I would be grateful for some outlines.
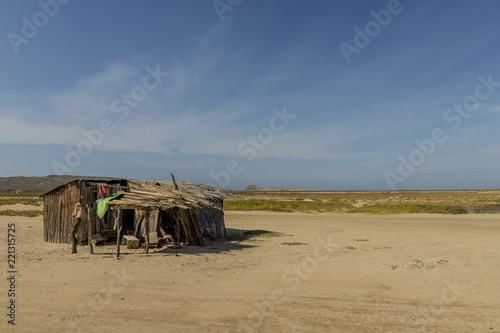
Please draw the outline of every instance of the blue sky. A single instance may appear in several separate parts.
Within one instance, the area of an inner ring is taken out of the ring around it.
[[[172,171],[179,180],[213,184],[238,190],[252,183],[265,186],[344,190],[500,188],[500,150],[498,124],[500,112],[500,3],[496,1],[349,1],[247,0],[137,1],[57,0],[24,1],[0,0],[0,176],[41,176],[59,173],[65,174],[157,179],[168,179]]]

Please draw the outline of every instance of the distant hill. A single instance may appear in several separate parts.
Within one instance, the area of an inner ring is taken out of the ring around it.
[[[254,184],[250,184],[245,190],[248,191],[304,191],[300,189],[288,188],[283,188],[271,187],[273,186],[263,188],[258,186]]]
[[[66,183],[76,179],[113,179],[108,177],[99,177],[77,176],[73,176],[67,175],[63,176],[51,175],[44,177],[0,177],[0,191],[10,191],[8,190],[17,191],[17,190],[24,191],[41,191],[43,192],[48,191],[58,186]]]
[[[250,184],[245,190],[250,191],[255,191],[262,190],[262,188],[254,184]]]

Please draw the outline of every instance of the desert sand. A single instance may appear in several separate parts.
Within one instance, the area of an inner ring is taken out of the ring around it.
[[[1,216],[2,273],[0,288],[3,313],[0,331],[7,332],[300,332],[500,332],[500,215],[390,215],[294,214],[260,212],[226,212],[226,220],[229,236],[226,241],[212,241],[205,247],[187,247],[177,250],[166,248],[154,249],[146,256],[144,249],[132,250],[122,249],[122,259],[116,260],[114,243],[96,247],[94,255],[89,255],[87,246],[78,246],[78,254],[70,255],[70,244],[51,244],[42,242],[42,217],[29,218]],[[16,223],[16,327],[7,324],[8,288],[6,233],[8,223]],[[251,237],[243,235],[244,231],[262,229],[284,233],[277,237]]]

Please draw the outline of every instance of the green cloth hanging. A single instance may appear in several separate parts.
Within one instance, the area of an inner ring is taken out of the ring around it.
[[[106,213],[108,209],[108,202],[112,200],[116,199],[124,195],[122,194],[112,194],[112,195],[102,198],[97,201],[97,204],[96,213],[99,218],[102,219]]]

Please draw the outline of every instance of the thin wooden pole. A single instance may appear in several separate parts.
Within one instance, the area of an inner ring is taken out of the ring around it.
[[[149,210],[146,214],[145,223],[145,250],[146,254],[149,254],[149,241],[150,243],[149,234],[149,223],[150,217],[151,215]]]
[[[176,247],[179,248],[180,248],[180,217],[177,217],[176,226]]]
[[[119,206],[116,212],[115,213],[115,223],[117,231],[117,243],[116,254],[116,258],[119,259],[120,255],[121,234],[122,230],[122,214],[123,212],[122,207]]]
[[[88,237],[89,251],[90,254],[93,254],[92,232],[92,223],[91,219],[92,213],[92,204],[87,204],[87,210],[88,214],[87,219]]]
[[[178,190],[180,189],[178,187],[174,176],[172,172],[171,175],[172,179],[175,189]]]
[[[75,234],[77,232],[81,219],[82,218],[76,218],[74,223],[71,237],[72,243],[72,252],[70,253],[74,254],[77,253],[77,240]]]
[[[75,210],[73,214],[74,221],[73,223],[73,227],[71,235],[72,252],[70,253],[74,254],[77,253],[77,240],[75,235],[78,229],[81,219],[81,214],[80,209],[81,211],[81,206],[82,205],[78,204],[75,206]]]
[[[82,205],[78,202],[75,206],[75,210],[74,210],[72,215],[71,216],[73,219],[73,228],[70,230],[72,231],[70,236],[71,244],[71,254],[77,253],[76,242],[77,242],[76,237],[75,235],[78,230],[78,226],[80,225],[80,221],[82,220],[82,212],[83,214]]]

